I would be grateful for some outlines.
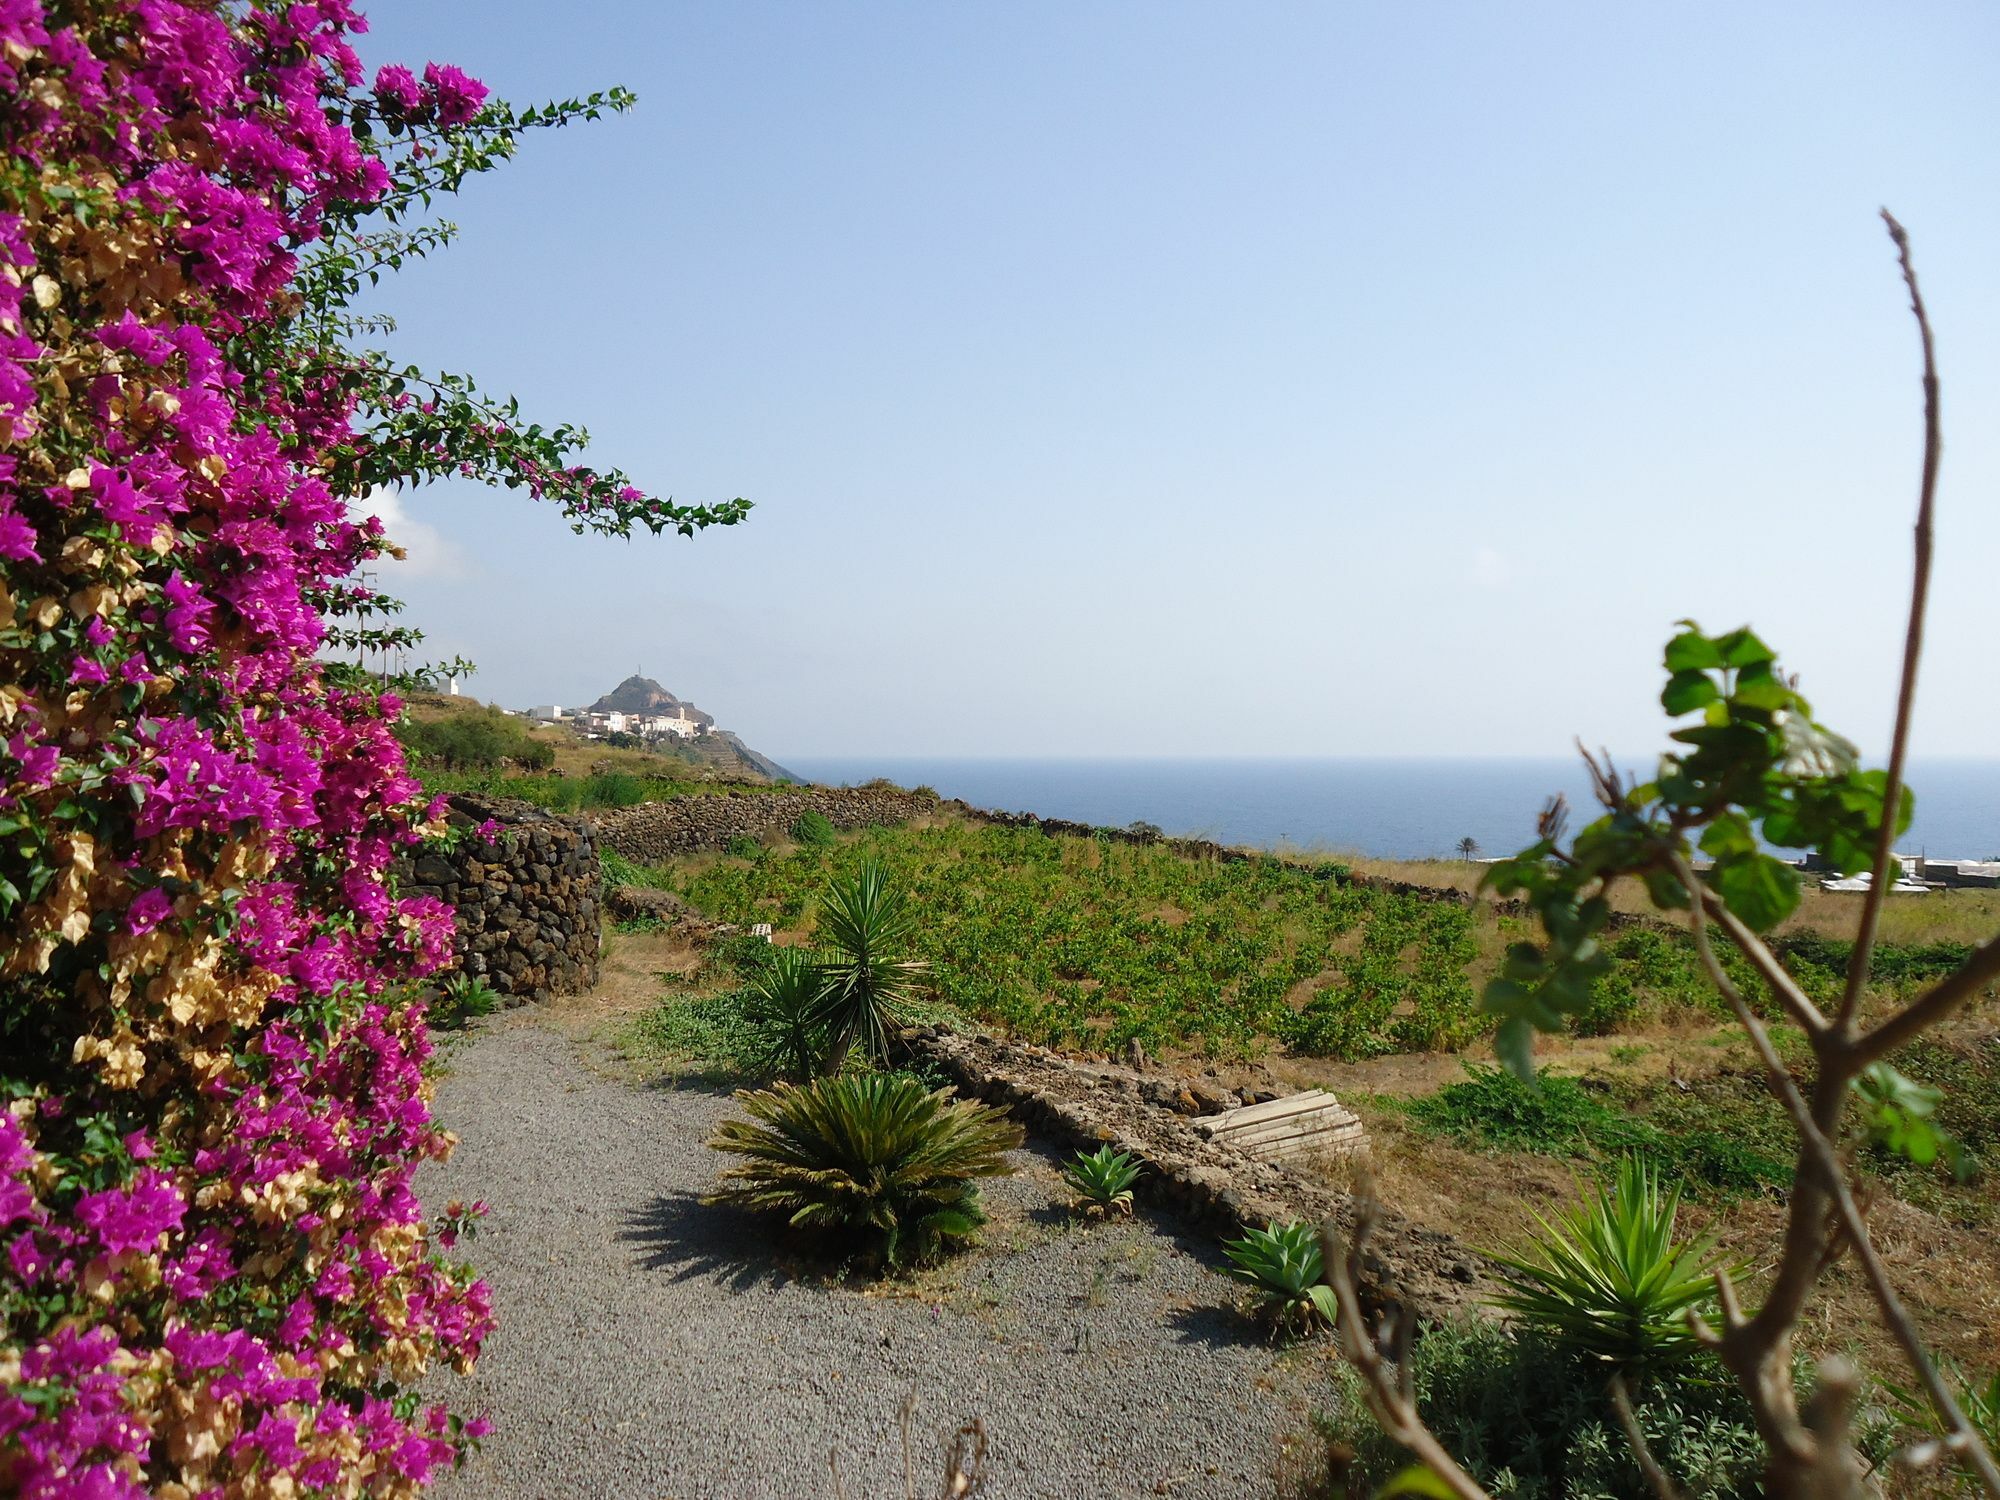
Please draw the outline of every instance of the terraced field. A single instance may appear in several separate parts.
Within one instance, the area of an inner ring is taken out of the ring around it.
[[[754,847],[656,872],[655,877],[716,918],[739,923],[769,922],[796,941],[811,940],[814,902],[831,872],[869,856],[884,861],[907,888],[924,924],[920,946],[938,996],[968,1014],[1044,1044],[1110,1050],[1136,1039],[1152,1050],[1187,1048],[1223,1058],[1253,1055],[1278,1043],[1293,1054],[1353,1060],[1390,1053],[1458,1049],[1487,1029],[1477,1003],[1480,986],[1508,944],[1530,936],[1527,922],[1492,910],[1356,885],[1340,864],[1190,859],[1170,848],[947,821],[939,825],[873,829],[826,847]],[[1647,1021],[1720,1014],[1685,939],[1648,927],[1634,927],[1611,941],[1619,963],[1580,1028],[1604,1034]],[[1896,989],[1957,966],[1962,944],[1885,946],[1875,964],[1886,989]],[[1811,989],[1831,990],[1845,970],[1845,945],[1809,933],[1787,940],[1787,956]]]

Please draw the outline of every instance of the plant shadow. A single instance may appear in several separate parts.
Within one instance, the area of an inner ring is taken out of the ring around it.
[[[1165,1320],[1178,1342],[1216,1349],[1258,1347],[1274,1347],[1272,1340],[1261,1326],[1230,1304],[1198,1303],[1170,1310]]]
[[[778,1254],[771,1219],[733,1205],[704,1203],[697,1193],[684,1191],[661,1195],[630,1213],[618,1239],[635,1246],[638,1262],[647,1271],[667,1271],[676,1282],[710,1279],[740,1291],[759,1286],[781,1287],[795,1281],[824,1279]]]

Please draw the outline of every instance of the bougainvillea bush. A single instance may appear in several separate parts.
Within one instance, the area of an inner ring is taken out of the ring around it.
[[[622,92],[516,113],[452,67],[363,71],[350,42],[364,25],[345,0],[0,0],[0,1096],[0,1492],[41,1497],[407,1495],[453,1460],[481,1425],[414,1397],[411,1383],[435,1365],[469,1366],[493,1322],[483,1286],[449,1256],[464,1213],[426,1221],[411,1176],[450,1145],[425,1105],[426,1030],[415,981],[449,960],[451,912],[396,891],[391,858],[434,826],[390,732],[399,705],[337,662],[344,648],[412,638],[368,623],[395,608],[356,583],[356,568],[393,547],[350,503],[371,487],[457,473],[526,489],[563,507],[578,531],[692,530],[740,518],[744,505],[675,506],[571,461],[582,432],[525,426],[465,378],[400,369],[362,344],[382,323],[349,307],[380,275],[450,238],[426,213],[434,197],[505,158],[520,130],[626,107]]]

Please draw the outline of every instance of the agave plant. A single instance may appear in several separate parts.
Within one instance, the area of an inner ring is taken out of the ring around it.
[[[751,979],[745,1012],[757,1035],[755,1061],[764,1073],[801,1081],[817,1073],[827,1050],[827,1034],[819,1011],[826,976],[810,954],[798,948],[770,948],[767,958]]]
[[[1023,1129],[989,1106],[954,1100],[948,1090],[930,1091],[908,1075],[866,1074],[818,1078],[805,1085],[737,1093],[751,1121],[726,1120],[708,1144],[744,1160],[724,1173],[711,1200],[784,1214],[793,1226],[856,1242],[864,1253],[893,1267],[932,1258],[982,1224],[975,1179],[1012,1172],[1006,1153],[1023,1142]]]
[[[1092,1216],[1105,1216],[1115,1212],[1130,1213],[1133,1203],[1133,1185],[1140,1173],[1140,1164],[1128,1154],[1114,1151],[1107,1145],[1092,1153],[1079,1153],[1064,1169],[1063,1176],[1084,1212]]]
[[[820,962],[825,981],[818,1014],[829,1040],[822,1071],[830,1075],[838,1072],[855,1045],[873,1060],[886,1059],[889,1027],[924,967],[909,955],[915,926],[903,891],[892,884],[883,865],[866,860],[851,878],[832,880],[824,898],[818,927],[831,952]]]
[[[1259,1312],[1279,1334],[1306,1331],[1319,1323],[1333,1324],[1337,1308],[1331,1288],[1325,1284],[1323,1255],[1317,1228],[1311,1225],[1297,1222],[1273,1225],[1263,1230],[1251,1229],[1241,1238],[1224,1243],[1223,1250],[1231,1262],[1228,1273],[1250,1284],[1259,1294]]]
[[[1699,1351],[1686,1314],[1706,1307],[1716,1295],[1712,1235],[1682,1243],[1675,1234],[1681,1189],[1666,1187],[1639,1155],[1625,1156],[1610,1188],[1597,1186],[1552,1223],[1535,1216],[1543,1234],[1524,1256],[1497,1255],[1508,1290],[1493,1301],[1580,1356],[1640,1372],[1683,1361]]]

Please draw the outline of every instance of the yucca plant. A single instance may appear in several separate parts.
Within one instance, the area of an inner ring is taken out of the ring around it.
[[[744,1160],[727,1170],[711,1199],[784,1215],[793,1226],[854,1242],[865,1255],[893,1267],[932,1258],[982,1224],[975,1179],[1012,1172],[1006,1153],[1023,1142],[1023,1130],[995,1108],[952,1099],[949,1090],[928,1091],[920,1081],[905,1075],[866,1074],[818,1078],[807,1084],[736,1094],[752,1120],[726,1120],[708,1144]]]
[[[756,1034],[754,1061],[765,1074],[797,1080],[808,1079],[819,1070],[827,1048],[827,1036],[820,1012],[826,976],[810,954],[797,948],[774,947],[751,979],[744,1011]]]
[[[1717,1293],[1712,1267],[1713,1235],[1685,1243],[1675,1238],[1680,1186],[1666,1187],[1642,1157],[1626,1155],[1610,1187],[1596,1186],[1552,1223],[1535,1215],[1542,1235],[1524,1255],[1496,1255],[1507,1290],[1492,1300],[1573,1353],[1641,1374],[1687,1360],[1700,1349],[1686,1318],[1689,1311],[1707,1308]]]
[[[892,884],[885,868],[873,860],[863,862],[851,877],[830,881],[819,916],[819,933],[829,951],[820,963],[825,980],[818,1015],[829,1039],[822,1070],[829,1075],[838,1073],[857,1044],[870,1059],[881,1060],[887,1057],[889,1027],[924,966],[909,955],[915,927],[903,890]]]
[[[1272,1225],[1264,1230],[1251,1229],[1242,1237],[1225,1243],[1222,1249],[1231,1262],[1227,1273],[1251,1285],[1259,1294],[1258,1312],[1280,1334],[1306,1331],[1318,1324],[1330,1325],[1335,1321],[1336,1307],[1332,1290],[1326,1283],[1320,1239],[1316,1226],[1296,1222]]]
[[[1115,1212],[1129,1213],[1134,1205],[1132,1188],[1140,1173],[1140,1164],[1128,1154],[1114,1151],[1106,1144],[1093,1153],[1078,1153],[1064,1169],[1063,1176],[1084,1212],[1093,1217],[1106,1216]]]

